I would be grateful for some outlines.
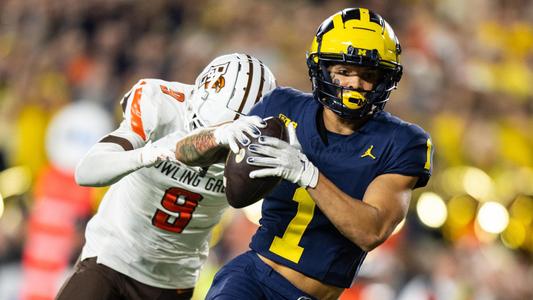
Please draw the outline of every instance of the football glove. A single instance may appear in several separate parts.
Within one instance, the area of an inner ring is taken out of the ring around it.
[[[303,187],[309,187],[313,188],[317,185],[319,174],[318,168],[313,165],[301,150],[301,146],[297,138],[294,126],[288,126],[289,143],[276,138],[265,136],[259,137],[259,144],[251,144],[248,148],[252,153],[259,154],[256,156],[248,156],[247,163],[251,165],[263,167],[264,168],[250,172],[250,178],[257,178],[273,176],[280,177]]]
[[[176,161],[175,156],[175,152],[171,149],[160,145],[154,144],[150,140],[141,150],[139,156],[140,162],[143,167],[150,167],[156,164],[161,161]]]
[[[260,133],[259,128],[263,128],[266,127],[266,123],[258,116],[241,116],[240,118],[232,122],[223,124],[216,128],[213,133],[216,142],[220,145],[230,146],[229,147],[233,153],[239,153],[239,146],[237,140],[242,146],[246,146],[250,143],[250,139],[245,135],[247,134],[252,137],[255,138],[259,137]]]

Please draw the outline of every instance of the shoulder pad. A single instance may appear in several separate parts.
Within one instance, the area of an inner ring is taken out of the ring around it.
[[[154,94],[156,93],[154,80],[146,79],[142,79],[134,85],[130,91],[125,95],[121,102],[121,107],[122,105],[124,119],[129,125],[132,131],[141,137],[145,142],[157,124],[157,110],[158,102]]]

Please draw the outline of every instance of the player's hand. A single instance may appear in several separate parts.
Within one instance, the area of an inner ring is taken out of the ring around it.
[[[258,116],[241,116],[240,118],[232,122],[223,124],[216,128],[213,133],[216,142],[220,145],[230,146],[229,147],[233,153],[239,153],[239,142],[242,146],[246,146],[250,143],[250,139],[245,135],[247,134],[255,138],[259,136],[260,134],[259,128],[263,128],[266,127],[266,123]]]
[[[284,141],[274,137],[263,136],[259,138],[259,144],[253,144],[249,146],[249,151],[259,155],[247,157],[247,163],[251,165],[263,167],[264,168],[250,172],[250,178],[257,178],[273,176],[280,177],[304,187],[309,187],[314,188],[317,184],[319,175],[319,171],[309,160],[304,153],[301,152],[301,146],[296,136],[295,130],[293,126],[289,126],[288,129],[290,144]]]
[[[162,161],[175,161],[175,153],[173,150],[158,144],[153,143],[150,141],[141,149],[140,154],[140,161],[142,166],[146,167],[150,167]]]

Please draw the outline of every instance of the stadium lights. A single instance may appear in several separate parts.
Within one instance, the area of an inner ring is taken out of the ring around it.
[[[0,217],[1,219],[4,211],[4,203],[3,198],[1,192],[0,194]]]
[[[23,166],[16,166],[18,167],[13,167],[0,172],[0,192],[4,198],[8,198],[12,196],[19,195],[23,194],[29,190],[31,186],[31,172],[29,167]]]
[[[493,192],[494,184],[490,176],[486,174],[483,170],[476,168],[472,167],[468,167],[465,171],[463,179],[463,186],[466,193],[480,201],[484,202],[491,196]]]
[[[510,219],[507,228],[502,233],[500,237],[503,244],[510,249],[527,248],[528,244],[529,236],[532,236],[533,227],[531,225],[533,221],[533,198],[525,195],[519,195],[513,202],[509,210]]]
[[[481,207],[478,212],[477,221],[481,228],[485,231],[489,233],[498,234],[505,230],[509,222],[509,214],[504,206],[496,202],[485,202]]]
[[[477,201],[471,197],[467,195],[463,195],[461,196],[456,196],[450,199],[447,204],[448,210],[448,221],[453,226],[457,228],[461,228],[466,226],[475,218],[477,207]]]
[[[533,198],[523,195],[519,195],[514,201],[510,209],[510,213],[513,218],[519,221],[525,225],[530,225],[533,221]]]
[[[416,207],[418,217],[423,224],[429,227],[433,228],[437,228],[442,226],[446,220],[447,216],[447,210],[446,205],[443,200],[439,195],[429,192],[421,194],[418,200]]]
[[[516,249],[524,245],[526,241],[527,233],[525,226],[519,221],[511,219],[506,229],[502,232],[501,237],[503,244],[507,247],[512,249]]]

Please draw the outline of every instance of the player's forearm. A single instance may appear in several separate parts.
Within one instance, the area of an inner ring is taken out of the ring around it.
[[[176,147],[176,159],[185,164],[192,166],[206,166],[223,161],[228,153],[227,149],[217,144],[213,135],[213,129],[209,128],[210,129],[203,129],[195,131],[177,142]]]
[[[380,212],[377,208],[351,197],[340,190],[328,179],[321,173],[317,186],[314,189],[308,188],[309,193],[321,210],[341,233],[355,244],[365,251],[370,251],[385,241],[390,234],[383,224]]]
[[[90,186],[97,187],[110,185],[118,181],[123,177],[142,167],[139,157],[141,149],[137,149],[128,151],[124,151],[121,146],[111,143],[98,143],[92,148],[83,159],[79,162],[75,172],[75,179],[78,184],[84,186]]]

